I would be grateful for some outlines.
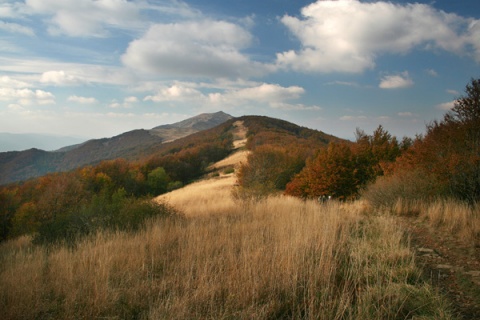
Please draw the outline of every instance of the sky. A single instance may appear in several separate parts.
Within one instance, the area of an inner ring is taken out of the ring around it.
[[[370,134],[380,125],[399,138],[424,133],[427,124],[442,117],[464,93],[464,88],[472,78],[480,78],[480,2],[476,0],[369,1],[365,0],[255,0],[230,1],[220,0],[0,0],[0,132],[53,134],[94,138],[110,137],[128,131],[177,122],[202,113],[223,111],[234,116],[261,115],[282,119],[343,138],[353,139],[356,127]]]

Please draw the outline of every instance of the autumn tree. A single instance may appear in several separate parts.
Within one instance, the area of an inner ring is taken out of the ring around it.
[[[304,169],[287,185],[286,194],[303,197],[316,197],[324,195],[330,195],[342,199],[346,199],[355,195],[358,188],[355,165],[355,159],[351,149],[346,143],[330,143],[327,149],[320,150],[318,156],[312,160],[308,161]]]
[[[472,79],[465,89],[465,94],[456,100],[452,109],[445,114],[442,121],[434,121],[428,125],[425,136],[418,136],[411,148],[399,158],[395,166],[394,174],[400,175],[407,171],[416,170],[424,171],[423,175],[432,176],[437,183],[436,187],[438,195],[462,199],[472,203],[477,202],[480,198],[480,79]]]
[[[366,134],[362,129],[356,129],[356,143],[330,143],[327,149],[320,151],[316,158],[307,162],[306,167],[287,185],[286,194],[302,197],[315,197],[329,195],[344,199],[356,197],[360,189],[383,174],[394,162],[402,152],[402,147],[394,137],[380,125],[371,135]],[[404,139],[406,146],[410,140]]]

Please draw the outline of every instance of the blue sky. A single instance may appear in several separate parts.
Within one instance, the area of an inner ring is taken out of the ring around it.
[[[470,79],[480,77],[480,4],[478,0],[396,1],[371,1],[349,0],[327,1],[283,0],[250,1],[199,0],[193,1],[165,0],[26,0],[22,1],[0,0],[0,132],[23,133],[44,133],[98,138],[112,136],[126,131],[176,122],[203,112],[223,111],[235,116],[255,114],[279,118],[345,138],[353,138],[356,127],[371,133],[380,123],[390,132],[399,137],[423,133],[428,122],[441,118],[463,91]]]

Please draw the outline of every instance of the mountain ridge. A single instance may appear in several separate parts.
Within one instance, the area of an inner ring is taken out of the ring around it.
[[[47,151],[36,148],[19,151],[0,152],[0,185],[29,179],[41,176],[48,173],[66,171],[87,165],[93,165],[105,160],[120,158],[125,158],[129,160],[134,160],[149,154],[151,150],[158,149],[161,144],[179,139],[203,130],[211,128],[234,117],[220,111],[215,113],[204,113],[176,123],[159,126],[151,129],[135,129],[109,138],[93,139],[77,144],[65,147],[52,151]]]
[[[333,141],[343,141],[345,140],[328,134],[321,131],[299,126],[284,120],[261,116],[249,116],[233,117],[222,112],[211,114],[202,114],[177,124],[161,126],[148,130],[142,129],[134,130],[109,138],[90,140],[82,144],[56,152],[50,152],[34,149],[18,152],[12,152],[0,153],[0,185],[22,181],[41,176],[49,173],[70,171],[85,166],[94,166],[103,161],[122,158],[128,161],[142,161],[153,157],[160,158],[173,155],[179,152],[187,153],[195,149],[196,143],[204,141],[208,137],[213,140],[228,141],[236,121],[242,121],[247,131],[247,149],[253,149],[260,145],[282,146],[295,144],[312,153],[319,148],[326,146]],[[157,130],[170,130],[171,135],[162,137]],[[206,123],[209,128],[204,130],[193,129],[202,127]],[[217,152],[214,147],[207,152]]]

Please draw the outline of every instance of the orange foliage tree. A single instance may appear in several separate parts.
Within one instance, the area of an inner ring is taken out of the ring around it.
[[[356,197],[362,187],[384,173],[401,153],[403,146],[380,125],[370,136],[358,128],[356,133],[357,139],[356,143],[330,143],[327,149],[323,150],[312,160],[308,161],[304,169],[287,185],[286,194],[301,197],[308,197],[331,196],[341,199],[348,199]],[[406,146],[409,140],[404,140]]]
[[[471,203],[477,202],[480,198],[480,79],[472,79],[470,83],[466,85],[465,95],[456,100],[452,109],[445,114],[442,121],[435,121],[428,125],[426,135],[422,137],[418,137],[408,152],[398,159],[395,167],[394,174],[401,174],[406,171],[416,169],[434,177],[438,182],[438,193],[445,196],[449,196],[465,200]]]

